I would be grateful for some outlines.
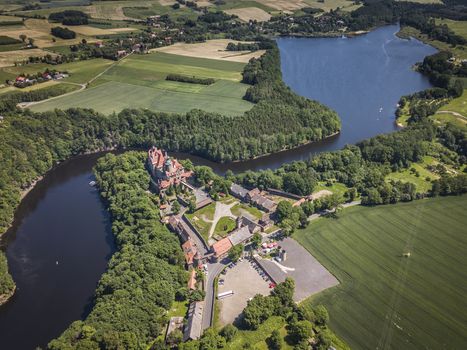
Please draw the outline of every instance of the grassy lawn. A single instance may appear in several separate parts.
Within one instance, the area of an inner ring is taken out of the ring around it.
[[[319,182],[315,189],[314,189],[313,193],[315,193],[322,190],[327,190],[338,194],[342,196],[347,192],[348,188],[344,184],[335,182],[331,186],[327,186],[325,182]]]
[[[235,350],[240,349],[247,343],[251,344],[254,349],[261,349],[267,350],[268,348],[265,340],[270,337],[273,331],[277,329],[282,329],[285,325],[285,320],[281,317],[275,316],[270,318],[265,322],[255,331],[249,331],[243,330],[239,331],[232,341],[228,343],[225,349]],[[292,347],[285,343],[283,349],[292,349]]]
[[[459,97],[452,100],[446,105],[440,107],[439,111],[453,112],[457,114],[443,113],[436,113],[431,117],[437,122],[444,124],[448,123],[448,122],[452,123],[458,127],[467,130],[467,89],[464,89],[463,95]]]
[[[236,227],[236,221],[233,219],[229,217],[225,216],[226,217],[221,217],[217,223],[215,228],[214,233],[222,237],[225,237],[229,232],[233,231]]]
[[[196,228],[207,242],[209,238],[209,231],[211,227],[214,218],[215,206],[215,202],[203,208],[202,208],[191,214],[185,214],[190,221]]]
[[[284,340],[282,350],[292,350],[294,346],[286,342],[287,333],[285,320],[281,317],[277,316],[273,316],[263,323],[258,329],[254,331],[242,330],[238,331],[232,342],[227,343],[226,350],[235,350],[244,348],[246,344],[250,344],[252,349],[259,350],[268,350],[269,348],[266,341],[271,335],[274,330],[279,330]],[[349,350],[348,346],[346,345],[333,334],[333,346],[338,350]]]
[[[297,232],[295,238],[305,247],[340,280],[341,284],[314,297],[312,303],[323,303],[329,310],[331,328],[354,349],[458,349],[465,348],[467,337],[465,330],[467,301],[467,254],[466,216],[467,196],[420,200],[409,203],[372,207],[355,207],[344,210],[338,219],[321,219],[314,222],[306,229]],[[401,256],[406,252],[412,253],[408,259]]]
[[[427,169],[427,166],[437,163],[437,162],[433,157],[425,156],[422,163],[413,163],[410,168],[397,172],[391,173],[386,177],[386,181],[392,180],[406,182],[410,182],[416,185],[416,191],[422,193],[427,193],[431,190],[432,186],[432,181],[439,178],[439,175],[435,174]],[[419,176],[416,176],[418,172]],[[429,179],[427,182],[427,177]],[[415,171],[411,170],[414,169]]]
[[[247,205],[243,203],[239,203],[232,207],[231,210],[232,214],[236,216],[241,216],[243,211],[245,211],[252,215],[254,217],[258,219],[262,217],[264,213],[255,207]]]
[[[167,316],[168,318],[181,316],[179,317],[185,317],[187,313],[188,309],[188,302],[186,301],[174,301],[171,308],[168,312]]]
[[[172,113],[185,113],[195,108],[232,116],[239,115],[252,108],[253,104],[242,99],[249,85],[239,83],[244,64],[240,63],[187,57],[162,53],[154,53],[147,55],[133,55],[121,61],[96,80],[91,88],[73,95],[36,105],[32,107],[34,111],[44,111],[57,108],[64,109],[72,107],[87,106],[105,114],[120,111],[125,108],[147,108],[151,110]],[[67,80],[76,81],[85,77],[86,81],[105,69],[113,61],[103,60],[93,60],[69,64],[73,67],[62,66],[71,72],[72,76]],[[169,73],[180,74],[205,78],[213,78],[217,81],[209,86],[198,84],[184,83],[164,80]],[[82,71],[79,70],[78,63],[82,63]],[[100,62],[108,62],[104,68]]]

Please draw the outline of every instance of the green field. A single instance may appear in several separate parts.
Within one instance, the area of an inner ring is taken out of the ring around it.
[[[467,196],[461,196],[421,200],[394,205],[379,206],[374,208],[360,207],[345,209],[338,219],[319,219],[307,228],[296,233],[295,238],[338,278],[341,284],[316,296],[311,302],[325,304],[331,316],[331,328],[354,349],[465,349],[467,342],[467,332],[465,326],[467,322],[467,259],[467,217],[464,212],[467,205]],[[410,258],[401,256],[406,252],[411,252]]]
[[[57,108],[62,109],[85,106],[106,114],[120,111],[125,108],[147,108],[151,110],[172,113],[184,113],[194,109],[200,109],[232,116],[239,115],[252,108],[253,104],[242,99],[249,85],[240,83],[241,74],[244,64],[240,63],[187,57],[162,53],[154,53],[147,55],[133,55],[119,62],[113,66],[95,81],[90,88],[74,94],[35,105],[32,109],[39,112]],[[205,85],[166,81],[165,77],[171,73],[207,78],[213,78],[217,81],[211,85]],[[77,80],[77,74],[82,78],[85,74],[76,67],[72,72],[71,80]],[[94,76],[109,66],[98,65],[93,72]],[[93,65],[93,61],[84,61],[83,66]]]
[[[444,24],[448,25],[449,28],[457,34],[464,37],[465,38],[467,38],[467,22],[465,21],[457,21],[446,19],[436,19],[436,24]]]
[[[209,232],[213,222],[216,204],[214,202],[205,207],[200,209],[193,213],[184,214],[190,221],[194,227],[195,227],[205,240],[207,242],[209,238]]]
[[[436,113],[431,117],[437,122],[444,124],[449,122],[455,125],[461,129],[467,130],[467,89],[465,89],[461,97],[456,98],[451,101],[446,105],[440,107],[439,111],[451,112],[453,113]]]
[[[214,234],[223,237],[227,236],[228,233],[232,231],[236,228],[236,221],[229,217],[225,216],[220,218],[216,225],[214,232]]]

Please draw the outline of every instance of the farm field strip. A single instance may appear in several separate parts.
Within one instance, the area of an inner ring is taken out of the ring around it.
[[[361,349],[390,348],[416,349],[421,348],[460,348],[467,343],[467,335],[464,329],[467,317],[463,311],[467,306],[465,298],[467,291],[467,258],[465,254],[467,243],[465,232],[467,221],[463,210],[467,203],[467,197],[438,198],[372,208],[357,207],[344,210],[337,220],[321,219],[312,223],[310,227],[297,233],[296,238],[332,272],[339,278],[341,284],[314,297],[311,302],[322,303],[330,310],[331,327],[353,347]],[[410,258],[401,257],[404,252],[411,252]]]
[[[125,108],[146,108],[157,111],[172,113],[184,113],[194,109],[199,109],[231,116],[239,115],[252,108],[254,104],[242,99],[249,85],[240,83],[242,64],[231,62],[219,62],[215,60],[194,58],[160,53],[146,55],[133,55],[122,60],[103,73],[90,88],[71,95],[37,104],[31,107],[34,111],[44,111],[57,108],[62,109],[85,106],[106,114],[120,111]],[[92,60],[80,65],[76,63],[71,63],[68,68],[72,74],[67,80],[84,83],[88,81],[109,66],[113,62],[104,60]],[[164,80],[169,73],[216,79],[216,83],[209,85],[193,84]],[[17,71],[13,67],[10,71]]]
[[[85,107],[94,109],[102,113],[107,114],[114,112],[118,112],[126,108],[146,108],[157,111],[172,113],[184,113],[193,109],[197,108],[205,110],[209,112],[220,112],[230,115],[237,115],[251,108],[252,104],[248,102],[232,98],[218,97],[213,101],[213,96],[209,95],[197,94],[163,90],[128,84],[117,82],[107,82],[99,85],[93,88],[87,89],[65,97],[34,105],[31,109],[34,111],[41,112],[57,108],[64,109],[75,107]]]

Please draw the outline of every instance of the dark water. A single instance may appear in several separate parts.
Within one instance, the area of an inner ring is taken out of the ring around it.
[[[88,185],[92,178],[92,168],[100,154],[75,158],[61,165],[52,171],[29,193],[18,209],[14,226],[3,239],[12,274],[18,286],[18,291],[12,300],[0,309],[0,350],[33,349],[38,345],[42,346],[62,332],[73,321],[84,317],[88,311],[97,281],[106,268],[107,261],[114,249],[107,215],[96,191]],[[287,84],[299,94],[316,99],[336,110],[342,119],[343,127],[340,135],[318,143],[245,162],[220,165],[195,157],[190,157],[194,163],[210,165],[218,172],[253,170],[278,167],[285,162],[308,158],[312,153],[338,149],[345,145],[379,134],[394,131],[394,108],[400,96],[429,87],[428,81],[419,74],[411,70],[411,66],[425,56],[434,53],[434,49],[414,40],[408,41],[395,38],[396,26],[389,26],[377,30],[367,35],[351,39],[282,39],[278,41],[281,52],[283,77]],[[187,158],[187,154],[173,154],[181,158]]]
[[[82,318],[88,310],[98,280],[105,269],[109,258],[114,249],[108,217],[96,190],[88,185],[92,178],[91,169],[100,155],[90,155],[76,158],[64,163],[53,170],[27,195],[17,211],[14,225],[4,238],[2,244],[7,246],[6,252],[10,269],[18,289],[12,300],[3,306],[0,311],[0,350],[33,349],[37,346],[43,346],[56,337],[73,321]]]

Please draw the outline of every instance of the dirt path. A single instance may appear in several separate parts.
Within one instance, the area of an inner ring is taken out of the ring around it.
[[[457,117],[461,118],[467,121],[467,117],[466,117],[461,114],[457,112],[444,110],[439,110],[441,111],[437,111],[436,113],[441,114],[450,114]]]

